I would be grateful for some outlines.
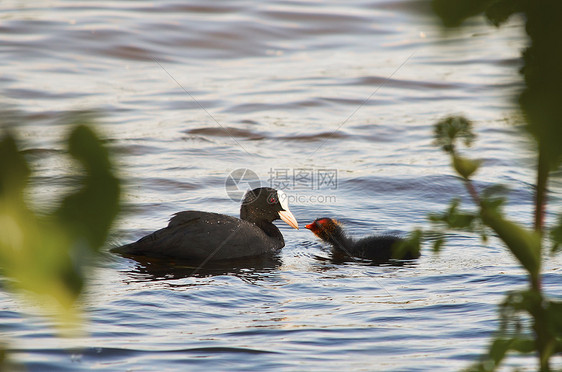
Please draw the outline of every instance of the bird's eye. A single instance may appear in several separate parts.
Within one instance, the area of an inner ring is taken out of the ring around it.
[[[270,197],[269,199],[269,203],[272,204],[276,202],[276,201],[275,197]]]

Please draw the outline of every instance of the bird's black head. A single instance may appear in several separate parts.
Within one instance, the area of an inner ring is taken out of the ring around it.
[[[267,187],[262,187],[248,191],[243,199],[240,211],[240,218],[253,223],[259,224],[263,222],[271,222],[277,219],[281,219],[294,228],[298,229],[298,224],[296,219],[290,211],[288,205],[287,195],[282,191]]]

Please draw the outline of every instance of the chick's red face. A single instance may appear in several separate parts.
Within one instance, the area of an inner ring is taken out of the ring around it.
[[[328,218],[321,218],[316,220],[310,224],[309,224],[304,227],[310,230],[314,233],[317,234],[330,229],[330,228],[333,224],[333,220],[332,220]]]
[[[316,227],[316,222],[312,222],[314,223],[311,223],[307,225],[305,225],[305,228],[310,230],[315,233],[318,229],[317,225]]]

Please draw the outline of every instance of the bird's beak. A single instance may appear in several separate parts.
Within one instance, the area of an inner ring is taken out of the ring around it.
[[[311,224],[305,225],[306,230],[307,229],[312,230],[314,229],[314,225],[312,222]]]
[[[298,223],[296,219],[292,213],[288,210],[283,210],[278,212],[281,219],[293,228],[298,229]]]

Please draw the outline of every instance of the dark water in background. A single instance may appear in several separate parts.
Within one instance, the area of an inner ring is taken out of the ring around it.
[[[116,242],[126,242],[164,225],[171,214],[183,209],[199,209],[237,215],[239,206],[225,192],[225,179],[232,170],[245,166],[258,174],[263,184],[280,183],[292,199],[292,210],[302,226],[319,216],[332,216],[344,222],[353,236],[385,231],[403,234],[425,223],[426,213],[444,210],[450,198],[465,191],[453,176],[446,157],[432,146],[431,124],[450,113],[464,113],[476,122],[479,139],[472,153],[486,160],[478,176],[480,187],[499,181],[513,188],[508,213],[519,222],[530,221],[533,173],[531,168],[532,154],[514,126],[520,125],[511,98],[519,87],[519,54],[525,43],[519,18],[498,30],[474,21],[461,33],[443,34],[429,17],[419,15],[425,1],[245,1],[185,2],[168,0],[156,2],[3,1],[0,5],[0,78],[3,104],[14,116],[5,115],[3,126],[16,126],[38,170],[32,200],[47,209],[68,184],[67,171],[72,165],[61,153],[66,128],[59,123],[68,111],[94,109],[102,114],[100,128],[118,155],[126,185],[126,211],[114,234]],[[3,294],[0,298],[2,339],[8,341],[14,357],[32,371],[79,370],[321,370],[451,370],[463,368],[482,352],[497,324],[496,305],[507,291],[524,287],[526,277],[494,238],[485,247],[471,234],[454,234],[443,253],[434,256],[426,246],[418,263],[401,266],[367,266],[357,263],[335,264],[328,260],[329,252],[306,230],[297,231],[279,223],[287,244],[278,258],[228,267],[207,266],[192,276],[193,269],[171,264],[142,263],[108,255],[96,268],[85,306],[89,312],[88,335],[78,340],[58,340],[45,319],[29,314],[35,311]],[[560,296],[560,256],[546,260],[545,286],[552,295]],[[338,178],[335,184],[305,177],[327,171]],[[553,209],[560,203],[560,181],[552,181]],[[512,359],[514,363],[534,369],[533,359]]]

